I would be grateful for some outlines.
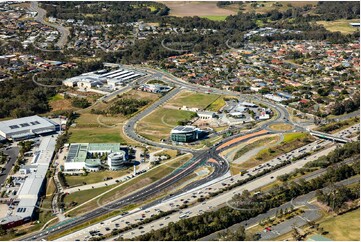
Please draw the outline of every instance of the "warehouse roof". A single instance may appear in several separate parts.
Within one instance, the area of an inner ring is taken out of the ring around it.
[[[31,176],[27,177],[20,190],[18,195],[19,197],[19,198],[23,199],[23,197],[32,197],[37,198],[44,179],[44,177],[37,176],[33,174]]]
[[[17,207],[15,214],[15,216],[18,216],[22,218],[31,217],[33,217],[32,216],[37,205],[38,198],[37,197],[35,198],[25,198],[21,199]]]
[[[54,126],[54,123],[49,121],[48,119],[40,117],[36,115],[32,116],[26,117],[21,118],[3,121],[0,122],[0,130],[4,133],[19,132],[23,131],[23,133],[27,133],[28,130],[31,130],[45,128],[52,126]]]

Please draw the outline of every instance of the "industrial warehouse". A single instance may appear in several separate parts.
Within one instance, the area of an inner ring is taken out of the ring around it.
[[[3,121],[0,122],[0,140],[5,140],[5,139],[17,141],[34,137],[37,135],[41,135],[54,132],[59,130],[60,125],[46,118],[40,117],[35,115],[33,116]]]
[[[107,144],[103,143],[75,143],[69,145],[67,157],[64,164],[64,173],[77,173],[82,172],[84,168],[89,171],[99,171],[102,166],[102,158],[106,159],[108,169],[113,170],[118,170],[123,168],[128,162],[128,149],[126,146],[122,146],[118,143],[111,143]]]
[[[144,75],[143,73],[135,71],[120,68],[116,70],[108,72],[108,70],[101,70],[93,72],[87,73],[82,74],[82,75],[70,78],[63,81],[63,85],[70,87],[74,87],[76,86],[80,88],[85,88],[89,89],[95,87],[99,88],[106,84],[109,88],[114,89],[118,86],[124,85]]]
[[[7,213],[7,216],[0,218],[0,224],[6,229],[21,225],[37,218],[36,210],[38,207],[39,199],[42,195],[44,191],[44,187],[46,183],[46,175],[55,151],[56,137],[47,136],[43,138],[37,151],[35,152],[30,166],[22,166],[20,169],[20,173],[26,175],[24,182],[20,183],[20,187],[15,199],[12,200]]]

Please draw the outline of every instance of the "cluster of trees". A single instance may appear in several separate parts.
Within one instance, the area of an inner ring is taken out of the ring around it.
[[[72,99],[72,105],[73,107],[82,108],[86,108],[90,106],[90,105],[89,101],[85,98],[78,98],[76,97]]]
[[[331,113],[334,115],[341,115],[345,113],[349,113],[358,110],[360,106],[360,93],[357,93],[352,96],[352,97],[341,102],[336,102],[332,109]]]
[[[346,120],[338,122],[327,124],[322,126],[318,128],[319,131],[328,133],[346,126],[350,125],[352,121],[352,119],[351,120]],[[359,120],[359,117],[355,117],[354,119],[353,117],[353,120],[356,124]]]
[[[52,88],[47,88],[41,87],[32,82],[30,77],[26,77],[22,78],[15,78],[2,82],[0,90],[0,118],[11,117],[16,118],[38,114],[44,113],[50,111],[50,107],[48,104],[48,99],[56,94],[56,90]]]
[[[346,19],[360,18],[360,7],[359,2],[355,1],[348,1],[344,2],[338,1],[319,1],[315,10],[316,13],[321,15],[324,19],[329,21],[332,20],[345,18]]]
[[[317,193],[317,200],[325,204],[331,208],[331,209],[337,213],[341,210],[348,207],[346,203],[354,200],[360,198],[360,193],[359,186],[351,188],[349,188],[345,186],[341,186],[337,187],[331,187],[331,190],[326,192],[324,191],[319,190]]]
[[[105,111],[107,115],[108,114],[114,115],[119,114],[126,115],[130,115],[138,111],[139,109],[140,108],[148,104],[149,102],[149,100],[142,99],[140,100],[128,98],[121,98],[121,99],[117,101],[108,108],[109,109]]]
[[[326,156],[321,157],[317,160],[308,162],[308,163],[304,166],[309,168],[312,167],[319,167],[323,168],[327,167],[332,164],[335,164],[339,162],[348,158],[353,157],[360,154],[360,143],[361,142],[357,141],[355,142],[351,142],[344,145],[343,146],[336,149],[330,153]]]
[[[308,181],[302,180],[298,183],[294,182],[283,184],[269,193],[262,195],[256,195],[252,197],[248,191],[244,191],[241,195],[234,196],[231,201],[235,203],[242,201],[246,198],[251,198],[253,203],[249,203],[250,210],[238,210],[227,206],[215,211],[209,212],[190,218],[181,220],[175,223],[171,222],[167,227],[136,237],[134,240],[146,241],[175,240],[196,240],[214,232],[221,230],[225,227],[229,227],[234,224],[247,220],[291,200],[296,197],[325,187],[331,182],[335,182],[343,180],[360,173],[359,167],[344,165],[335,168],[331,168],[323,175]]]
[[[63,19],[69,19],[84,20],[86,24],[94,24],[100,22],[114,24],[128,22],[136,22],[140,19],[147,21],[156,22],[160,20],[163,15],[168,15],[170,9],[163,4],[158,2],[95,2],[87,2],[42,2],[42,7],[47,11],[48,15]]]

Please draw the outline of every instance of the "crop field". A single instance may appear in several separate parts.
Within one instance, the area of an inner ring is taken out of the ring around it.
[[[184,91],[179,93],[166,104],[175,107],[181,107],[185,106],[195,108],[204,109],[206,108],[220,97],[220,95],[212,94],[199,93],[188,91]]]
[[[170,131],[176,126],[178,121],[189,120],[195,113],[193,112],[180,110],[168,109],[164,108],[160,108],[155,111],[143,119],[138,123],[136,128],[138,133],[149,139],[156,141],[169,137]]]
[[[317,21],[316,23],[324,26],[328,31],[333,32],[340,32],[343,34],[350,34],[354,32],[359,31],[359,28],[353,27],[349,24],[351,23],[360,22],[360,20],[358,19],[353,19],[349,20],[343,19],[339,19],[341,20],[329,21]]]
[[[193,2],[185,1],[171,1],[167,2],[162,2],[170,8],[170,15],[173,16],[183,17],[186,16],[197,16],[202,17],[211,16],[215,18],[215,16],[224,18],[230,15],[236,14],[236,11],[231,10],[222,8],[219,8],[216,4],[216,2],[211,2],[191,1]]]

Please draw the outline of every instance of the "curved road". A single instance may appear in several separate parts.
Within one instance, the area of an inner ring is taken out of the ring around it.
[[[70,31],[66,28],[60,25],[56,24],[49,23],[45,21],[46,11],[38,6],[38,2],[34,1],[35,2],[31,2],[30,5],[29,9],[32,11],[37,12],[37,14],[35,18],[35,21],[39,22],[45,25],[55,28],[60,33],[60,37],[56,45],[57,46],[61,48],[62,48],[66,45],[68,38],[69,34],[70,36]]]

